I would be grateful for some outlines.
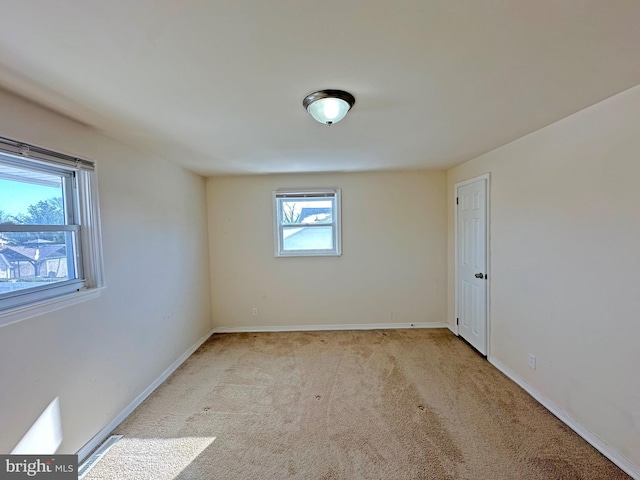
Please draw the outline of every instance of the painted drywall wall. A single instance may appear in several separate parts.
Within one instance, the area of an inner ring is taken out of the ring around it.
[[[213,320],[215,326],[229,328],[279,326],[391,323],[446,322],[446,176],[445,172],[414,172],[210,177],[207,181]],[[343,255],[339,257],[310,257],[274,258],[274,236],[272,191],[278,188],[309,188],[313,187],[336,187],[342,189],[342,233]],[[252,307],[258,307],[259,316],[252,316]]]
[[[451,324],[454,319],[454,239],[453,235],[454,183],[484,173],[491,173],[490,355],[509,368],[640,469],[640,315],[640,211],[638,199],[640,180],[640,87],[636,87],[453,169],[448,172],[449,265],[448,318]],[[527,368],[528,353],[537,355],[537,370]]]
[[[99,298],[0,328],[0,452],[9,453],[53,399],[59,397],[64,438],[58,453],[75,453],[117,415],[181,355],[211,329],[205,183],[203,178],[167,162],[149,157],[83,126],[0,90],[0,135],[91,159],[97,163],[102,225],[106,288]]]

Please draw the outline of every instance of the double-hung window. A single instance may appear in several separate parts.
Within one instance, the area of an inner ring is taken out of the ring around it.
[[[336,256],[341,255],[340,189],[315,189],[313,190],[277,190],[273,192],[275,231],[275,256]]]
[[[101,286],[101,256],[99,222],[93,162],[5,139],[0,137],[0,315],[88,288]]]

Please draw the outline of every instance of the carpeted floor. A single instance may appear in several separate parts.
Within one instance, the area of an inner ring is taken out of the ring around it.
[[[346,480],[371,479],[568,480],[625,479],[630,478],[448,330],[404,330],[226,334],[214,335],[115,431],[125,437],[87,474],[86,480],[128,480],[199,479],[242,480],[263,479]]]

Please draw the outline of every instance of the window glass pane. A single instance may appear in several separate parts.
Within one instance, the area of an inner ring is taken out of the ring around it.
[[[303,199],[288,199],[280,201],[282,220],[283,225],[292,224],[305,224],[328,223],[332,223],[333,200],[325,198],[317,199],[312,199],[307,198]]]
[[[275,256],[341,256],[340,221],[340,189],[322,189],[310,190],[293,190],[289,191],[277,190],[273,192],[275,214]]]
[[[334,248],[333,241],[333,227],[329,226],[321,226],[319,227],[283,227],[283,240],[284,250],[326,250]]]
[[[74,259],[74,232],[6,232],[0,233],[0,294],[35,287],[47,285],[76,278]]]
[[[9,223],[27,225],[60,225],[65,224],[64,204],[64,184],[62,175],[57,174],[34,171],[0,163],[0,223]]]

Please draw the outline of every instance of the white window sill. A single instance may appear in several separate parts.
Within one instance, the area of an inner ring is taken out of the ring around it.
[[[55,311],[70,306],[99,297],[101,293],[106,287],[100,287],[98,288],[92,288],[53,298],[40,301],[32,304],[11,309],[0,313],[0,327],[19,322],[23,320]]]
[[[305,252],[294,252],[290,253],[286,252],[282,252],[275,254],[276,259],[277,258],[297,257],[295,258],[304,257],[338,257],[342,256],[341,252],[313,252],[309,253]]]

